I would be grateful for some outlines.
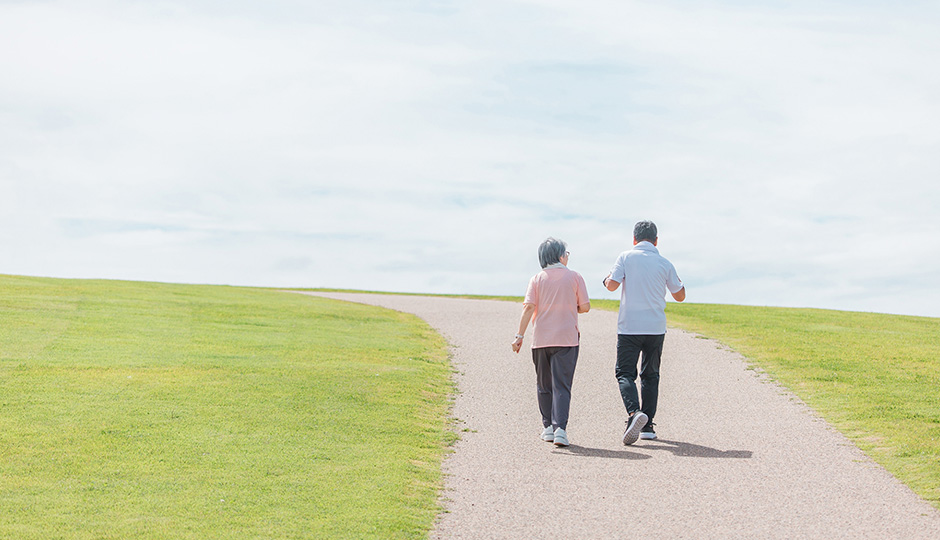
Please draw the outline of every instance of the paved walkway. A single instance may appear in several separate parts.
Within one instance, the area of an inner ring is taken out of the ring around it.
[[[444,512],[431,536],[436,539],[643,538],[857,538],[940,539],[940,513],[873,462],[793,396],[746,366],[740,355],[691,334],[670,328],[664,348],[657,429],[660,439],[624,447],[620,441],[625,415],[614,376],[616,313],[595,311],[581,316],[582,348],[574,382],[569,427],[571,446],[562,450],[540,440],[541,422],[537,408],[534,370],[529,352],[531,327],[521,354],[512,354],[509,344],[517,328],[522,306],[508,302],[404,296],[316,293],[323,296],[382,306],[418,315],[446,337],[453,347],[459,392],[454,407],[461,439],[445,464]]]

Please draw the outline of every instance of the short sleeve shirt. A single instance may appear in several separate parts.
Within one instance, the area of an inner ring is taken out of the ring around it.
[[[672,293],[678,292],[684,287],[672,263],[660,255],[658,250],[652,243],[644,241],[637,244],[632,250],[624,252],[619,256],[610,273],[613,280],[622,283],[620,306],[618,318],[618,334],[637,335],[657,335],[666,333],[665,296],[667,290]]]
[[[553,265],[543,270],[531,278],[526,293],[524,303],[535,305],[532,348],[557,347],[569,347],[578,346],[580,335],[578,327],[578,306],[589,302],[585,281],[580,274],[562,265]]]

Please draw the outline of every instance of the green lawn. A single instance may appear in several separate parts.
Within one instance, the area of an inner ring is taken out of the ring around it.
[[[439,510],[440,462],[454,436],[448,422],[448,405],[453,391],[445,341],[415,317],[376,308],[260,289],[104,281],[57,280],[0,275],[0,538],[36,539],[215,538],[424,538]]]
[[[940,318],[929,318],[827,310],[668,303],[667,316],[671,324],[717,340],[734,349],[793,392],[857,444],[860,448],[925,499],[940,509]],[[617,310],[618,301],[591,301],[597,308]]]

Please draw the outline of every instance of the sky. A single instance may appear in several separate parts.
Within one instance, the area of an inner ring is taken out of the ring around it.
[[[631,247],[633,223],[649,218],[659,226],[659,251],[674,263],[692,302],[804,307],[940,316],[940,69],[940,5],[934,2],[822,1],[388,0],[301,1],[297,0],[61,1],[0,0],[0,274],[284,287],[326,287],[408,292],[523,295],[528,279],[539,271],[537,247],[549,235],[568,243],[571,268],[584,275],[592,298],[618,298],[600,285],[619,253]]]

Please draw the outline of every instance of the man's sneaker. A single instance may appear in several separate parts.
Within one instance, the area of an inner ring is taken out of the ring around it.
[[[640,431],[646,424],[648,420],[647,415],[641,411],[637,411],[631,415],[627,422],[627,424],[623,436],[623,445],[631,445],[637,441],[639,437]]]
[[[565,447],[569,446],[569,442],[567,436],[567,434],[565,430],[561,428],[557,428],[554,432],[554,437],[553,441],[556,446],[561,447]]]
[[[646,426],[641,430],[640,435],[640,439],[648,440],[652,440],[657,438],[656,434],[653,427],[655,424],[652,422],[648,422]]]
[[[551,426],[549,426],[544,428],[541,438],[543,441],[550,442],[554,442],[554,428]]]

